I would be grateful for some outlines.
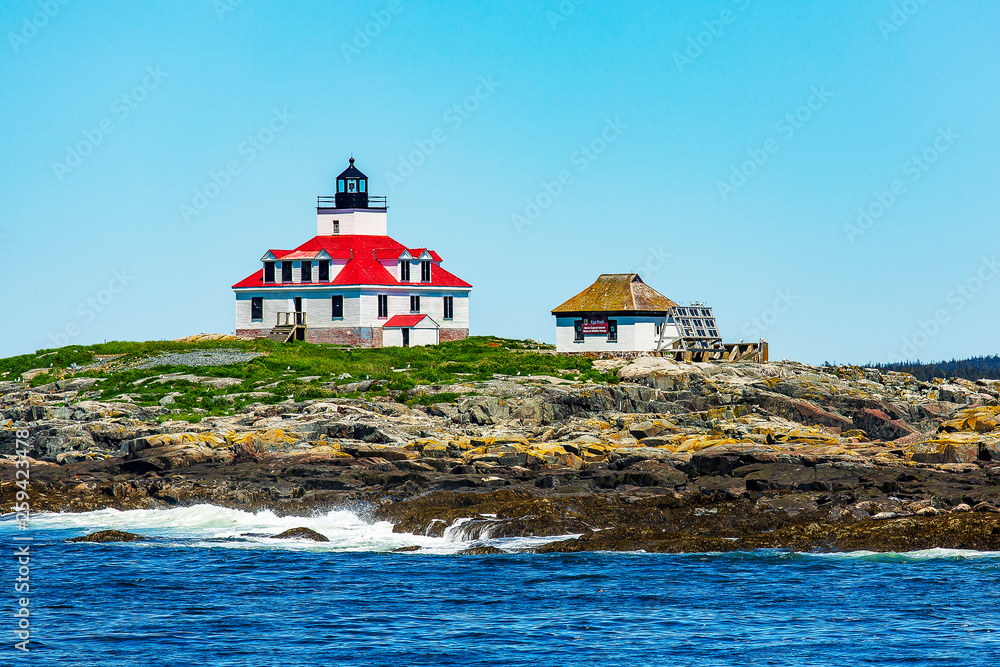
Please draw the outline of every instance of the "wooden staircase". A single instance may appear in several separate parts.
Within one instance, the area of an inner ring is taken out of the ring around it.
[[[277,326],[271,329],[269,333],[265,336],[270,340],[280,343],[289,342],[294,336],[296,327],[292,325],[287,326]]]
[[[294,340],[305,340],[306,318],[305,312],[278,312],[275,325],[266,336],[267,339],[280,343],[285,343]]]

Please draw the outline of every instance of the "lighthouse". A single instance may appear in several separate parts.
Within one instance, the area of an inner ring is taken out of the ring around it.
[[[405,245],[388,236],[386,197],[370,195],[368,177],[356,167],[353,156],[347,168],[335,180],[335,195],[318,197],[316,235],[293,250],[268,249],[261,258],[259,269],[235,285],[237,336],[267,337],[280,342],[295,340],[365,347],[429,345],[466,338],[469,332],[469,295],[473,286],[443,268],[441,256],[433,250]]]

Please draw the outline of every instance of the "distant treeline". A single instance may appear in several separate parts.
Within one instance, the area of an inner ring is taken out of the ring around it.
[[[914,375],[918,379],[927,381],[933,378],[943,378],[954,377],[963,378],[973,381],[979,379],[1000,379],[1000,355],[995,356],[983,356],[966,359],[943,362],[923,363],[918,360],[914,362],[902,362],[887,364],[873,364],[869,366],[877,369],[904,372]]]

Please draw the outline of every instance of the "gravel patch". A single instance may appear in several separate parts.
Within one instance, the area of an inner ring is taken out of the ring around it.
[[[218,366],[244,363],[258,357],[265,356],[265,353],[251,352],[223,348],[210,350],[197,350],[185,352],[165,352],[141,361],[133,367],[137,369],[148,369],[157,367],[174,365],[195,367],[202,366]]]

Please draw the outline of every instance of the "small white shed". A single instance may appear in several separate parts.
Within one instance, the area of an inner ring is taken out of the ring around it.
[[[668,346],[686,335],[675,316],[678,307],[676,303],[645,284],[637,274],[602,274],[593,284],[552,311],[556,319],[556,346],[558,352],[588,352],[613,353],[651,352]]]
[[[436,345],[439,341],[439,325],[427,314],[412,314],[410,315],[397,315],[391,318],[382,326],[383,334],[383,347],[406,347],[426,345]]]

